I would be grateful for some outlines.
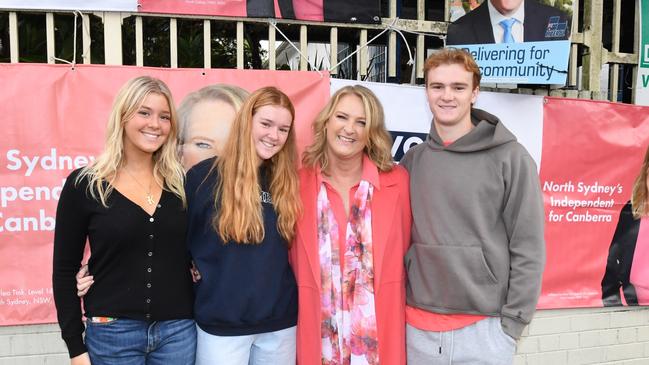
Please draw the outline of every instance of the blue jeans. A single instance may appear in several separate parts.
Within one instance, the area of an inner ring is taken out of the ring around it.
[[[151,322],[147,321],[127,319],[117,319],[107,323],[97,323],[87,320],[85,341],[92,365],[107,365],[111,364],[130,365],[193,365],[195,361],[196,345],[196,329],[194,321],[189,319]]]

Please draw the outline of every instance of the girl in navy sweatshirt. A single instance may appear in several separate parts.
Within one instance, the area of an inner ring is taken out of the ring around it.
[[[275,87],[265,87],[254,92],[243,105],[236,118],[229,138],[221,157],[203,161],[188,171],[185,188],[188,204],[188,228],[187,243],[200,278],[195,284],[195,301],[194,312],[198,330],[196,361],[197,365],[212,364],[295,364],[295,328],[297,320],[297,288],[293,272],[288,261],[288,252],[300,206],[296,170],[296,148],[293,124],[294,108],[289,98]]]

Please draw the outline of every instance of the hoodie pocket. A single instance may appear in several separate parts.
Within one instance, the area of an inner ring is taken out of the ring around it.
[[[413,242],[406,256],[406,264],[408,275],[407,295],[409,303],[426,308],[441,308],[464,313],[473,313],[477,312],[485,314],[498,313],[500,308],[503,288],[489,268],[487,264],[480,246],[442,245],[432,245]]]

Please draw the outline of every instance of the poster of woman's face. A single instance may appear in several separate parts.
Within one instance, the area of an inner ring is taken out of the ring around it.
[[[187,170],[200,161],[220,155],[230,133],[230,130],[240,106],[248,95],[247,91],[233,85],[218,84],[205,87],[191,93],[185,97],[178,110],[180,125],[180,156],[183,167]]]

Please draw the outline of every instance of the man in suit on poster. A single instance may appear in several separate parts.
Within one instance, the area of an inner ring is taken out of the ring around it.
[[[570,21],[568,15],[553,7],[541,4],[534,0],[484,0],[480,6],[450,24],[447,32],[446,45],[502,43],[515,43],[541,41],[564,40],[568,39],[570,34]]]

